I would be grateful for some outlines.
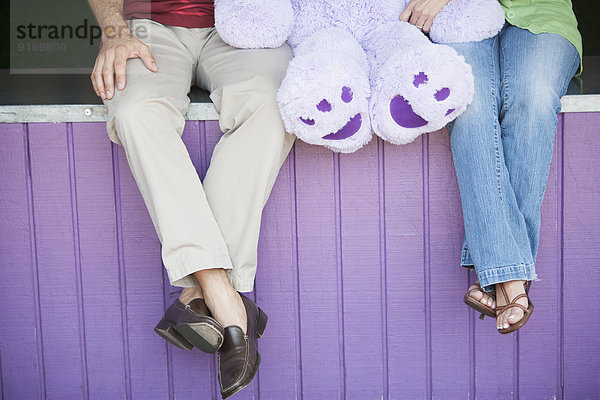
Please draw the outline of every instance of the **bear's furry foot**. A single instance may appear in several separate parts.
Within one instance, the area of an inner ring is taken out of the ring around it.
[[[370,77],[372,92],[370,103],[371,122],[374,132],[383,139],[395,144],[407,144],[423,133],[435,131],[440,129],[463,112],[472,99],[474,91],[474,81],[470,66],[451,47],[431,43],[415,26],[399,21],[382,25],[368,35],[364,43],[372,68]]]
[[[296,56],[290,63],[287,73],[278,92],[278,102],[283,121],[288,132],[294,134],[307,143],[324,146],[336,152],[348,153],[356,151],[370,141],[372,135],[368,109],[368,98],[370,93],[365,54],[353,37],[337,30],[333,29],[317,33],[296,49]]]

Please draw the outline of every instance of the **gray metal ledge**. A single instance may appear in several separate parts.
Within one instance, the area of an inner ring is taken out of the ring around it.
[[[107,113],[104,105],[92,104],[61,104],[57,105],[0,105],[0,123],[24,123],[47,122],[105,122],[107,118]],[[561,99],[562,107],[561,112],[569,113],[578,112],[600,112],[600,95],[566,95]],[[212,103],[191,103],[185,119],[190,120],[218,120],[218,115]]]
[[[80,104],[68,105],[64,104],[62,105],[10,105],[0,106],[0,123],[24,123],[47,122],[105,122],[107,119],[107,113],[105,105],[87,104]],[[212,103],[191,103],[186,118],[188,120],[218,120],[218,115]]]

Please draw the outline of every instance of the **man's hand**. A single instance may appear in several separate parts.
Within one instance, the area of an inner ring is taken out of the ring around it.
[[[411,23],[424,32],[429,33],[434,18],[440,11],[450,0],[411,0],[400,16],[400,20]]]
[[[103,45],[96,60],[91,77],[92,84],[97,95],[104,99],[112,99],[114,92],[114,78],[116,74],[117,89],[122,90],[125,88],[126,80],[125,76],[127,59],[134,58],[141,58],[145,66],[152,72],[157,72],[158,68],[148,46],[135,37],[130,34],[126,36],[109,38],[103,41]]]

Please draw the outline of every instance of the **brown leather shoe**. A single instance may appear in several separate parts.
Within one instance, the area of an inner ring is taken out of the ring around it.
[[[166,311],[163,318],[154,329],[156,333],[172,344],[182,349],[191,350],[194,346],[203,351],[209,353],[213,353],[217,351],[223,342],[224,336],[223,328],[212,316],[203,299],[198,298],[193,300],[186,306],[177,299]]]
[[[229,326],[225,328],[224,342],[219,351],[219,380],[222,398],[225,399],[245,388],[253,379],[258,369],[261,360],[260,355],[257,350],[257,339],[262,336],[266,327],[268,317],[253,301],[241,294],[240,295],[246,309],[247,319],[247,334],[238,326]]]

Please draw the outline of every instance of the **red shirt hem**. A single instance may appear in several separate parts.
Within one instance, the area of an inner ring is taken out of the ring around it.
[[[150,16],[145,14],[132,13],[126,17],[129,18],[133,17],[140,18],[146,18],[165,25],[176,26],[190,28],[208,28],[214,26],[214,16],[208,15],[187,15],[165,14],[153,14]]]

